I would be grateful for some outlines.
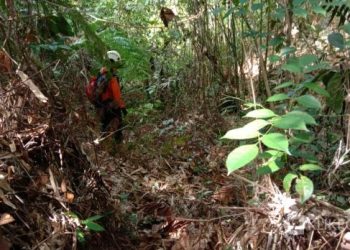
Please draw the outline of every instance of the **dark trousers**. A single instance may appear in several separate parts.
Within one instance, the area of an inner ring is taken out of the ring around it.
[[[117,108],[103,107],[100,110],[101,132],[104,133],[108,132],[108,129],[112,122],[116,123],[114,127],[118,130],[114,132],[114,138],[117,143],[122,142],[123,138],[122,131],[122,118],[121,109]]]

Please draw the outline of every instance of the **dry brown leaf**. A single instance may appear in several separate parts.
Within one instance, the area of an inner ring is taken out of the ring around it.
[[[150,203],[143,205],[141,209],[145,214],[152,214],[156,216],[166,217],[170,217],[172,216],[172,212],[170,206],[164,202],[150,202]]]
[[[7,177],[6,173],[0,172],[0,189],[2,189],[4,191],[9,192],[13,191],[8,182],[6,177]]]
[[[32,168],[28,163],[23,160],[21,160],[21,163],[24,168],[28,171],[30,171]]]
[[[38,181],[39,183],[37,184],[44,186],[47,184],[48,184],[49,180],[49,176],[46,174],[43,173],[39,175]]]
[[[216,201],[218,201],[226,204],[232,201],[234,195],[235,189],[233,186],[229,185],[230,186],[224,186],[213,194],[212,198]]]
[[[67,192],[65,193],[65,197],[68,203],[72,203],[74,201],[74,197],[75,197],[73,193]]]
[[[190,222],[189,221],[177,220],[171,220],[173,221],[168,221],[168,225],[164,229],[167,233],[168,231],[171,236],[172,234],[172,238],[179,238],[179,236],[185,229]]]
[[[12,180],[14,177],[15,169],[16,168],[12,165],[8,167],[7,170],[7,178],[8,180]]]
[[[27,85],[29,88],[33,93],[41,102],[45,103],[49,100],[48,99],[27,75],[23,72],[19,70],[17,70],[16,73],[21,79],[25,85]]]
[[[66,193],[67,192],[67,188],[66,181],[64,178],[61,183],[61,192]]]
[[[79,113],[75,112],[73,113],[75,117],[79,120],[80,120],[80,116]]]
[[[41,245],[39,249],[40,250],[50,250],[51,248],[45,243]]]
[[[18,153],[12,154],[14,153],[9,153],[5,152],[7,153],[0,153],[0,160],[15,158],[20,156],[23,154]]]
[[[7,240],[1,236],[0,237],[0,249],[3,250],[10,250],[11,248],[11,243]]]
[[[16,152],[16,146],[13,140],[10,145],[9,143],[10,150],[12,154],[13,153]]]
[[[32,116],[27,116],[27,118],[28,124],[32,124],[33,119]]]
[[[5,204],[10,207],[14,209],[17,209],[17,207],[11,202],[7,199],[3,191],[2,190],[1,188],[0,190],[0,197]]]
[[[52,172],[50,168],[49,171],[50,179],[49,177],[51,185],[51,186],[56,196],[59,196],[59,194],[56,182]]]
[[[192,249],[192,246],[190,242],[190,238],[187,232],[185,231],[181,234],[180,238],[174,245],[171,249],[172,250],[188,250]]]
[[[8,224],[16,220],[8,213],[5,213],[1,215],[0,220],[0,225],[3,225]]]
[[[20,96],[18,96],[17,99],[16,107],[20,109],[23,105],[24,101],[24,99]]]
[[[0,51],[0,72],[6,73],[10,73],[11,71],[12,64],[11,60],[7,54],[3,51]]]
[[[33,32],[29,31],[26,35],[24,39],[24,42],[26,45],[31,44],[39,43],[39,37]]]

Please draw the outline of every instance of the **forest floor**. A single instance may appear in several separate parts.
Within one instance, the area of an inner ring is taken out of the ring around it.
[[[251,168],[244,168],[228,176],[225,164],[226,157],[236,144],[219,139],[229,129],[239,126],[237,115],[223,116],[216,112],[191,108],[161,109],[146,102],[129,107],[129,115],[125,118],[124,140],[123,144],[115,144],[111,136],[96,143],[99,138],[99,125],[90,104],[73,90],[67,94],[67,100],[75,100],[77,103],[64,103],[53,99],[47,106],[47,100],[36,92],[31,93],[25,85],[17,81],[0,90],[3,97],[0,101],[0,125],[3,132],[0,136],[0,233],[0,249],[7,250],[6,245],[12,245],[12,249],[162,249],[180,250],[225,249],[241,249],[249,245],[253,249],[308,249],[312,245],[319,249],[337,249],[347,228],[348,215],[345,211],[321,200],[311,199],[304,205],[288,195],[282,194],[278,186],[260,179],[259,183],[251,180],[257,179]]]
[[[15,249],[72,249],[79,248],[102,249],[222,249],[232,238],[233,233],[243,221],[241,208],[233,209],[237,206],[244,206],[248,194],[246,184],[228,175],[224,163],[232,147],[221,142],[219,138],[232,125],[232,121],[226,120],[219,114],[204,115],[205,112],[185,109],[177,112],[146,108],[148,103],[130,110],[125,122],[124,143],[115,145],[111,136],[95,144],[99,134],[99,125],[93,111],[85,99],[74,103],[64,103],[52,99],[50,105],[46,105],[47,100],[36,93],[28,95],[28,88],[19,81],[3,89],[0,107],[6,112],[1,115],[3,133],[0,138],[0,173],[3,178],[0,187],[2,202],[0,206],[1,218],[0,244],[11,245]],[[72,97],[77,92],[71,91]]]
[[[190,113],[186,110],[181,116],[170,117],[160,113],[148,115],[154,117],[146,122],[137,123],[140,118],[132,115],[126,120],[134,126],[126,126],[124,131],[125,139],[123,144],[115,145],[112,139],[108,139],[97,146],[97,154],[94,154],[95,146],[90,141],[82,144],[86,155],[95,156],[89,161],[100,163],[94,165],[99,171],[106,186],[110,193],[109,199],[118,205],[120,211],[134,228],[128,239],[136,239],[138,249],[223,249],[230,237],[239,226],[241,213],[233,209],[238,206],[244,206],[247,199],[247,188],[242,182],[227,175],[224,163],[230,148],[219,141],[219,135],[226,131],[230,122],[219,115],[213,116],[209,119],[198,112]]]

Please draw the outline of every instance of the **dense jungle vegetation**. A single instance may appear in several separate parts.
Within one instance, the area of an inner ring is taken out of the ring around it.
[[[121,0],[0,0],[0,249],[169,249],[173,250],[234,249],[350,249],[350,167],[350,106],[350,4],[348,0]],[[90,79],[109,63],[105,54],[111,50],[118,51],[122,60],[117,70],[128,115],[123,116],[123,142],[118,144],[113,141],[114,128],[101,136],[99,115],[84,93]]]

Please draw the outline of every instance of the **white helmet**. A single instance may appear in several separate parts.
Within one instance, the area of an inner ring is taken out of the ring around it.
[[[108,59],[114,62],[118,62],[121,61],[121,57],[119,53],[117,51],[113,50],[109,51],[108,50],[107,55]]]

